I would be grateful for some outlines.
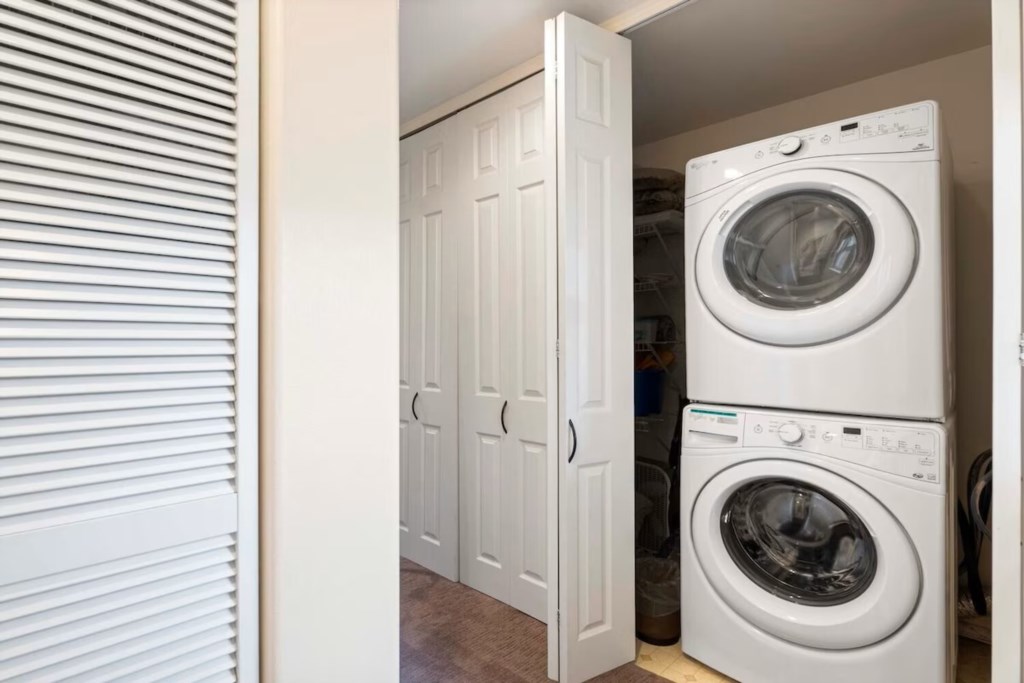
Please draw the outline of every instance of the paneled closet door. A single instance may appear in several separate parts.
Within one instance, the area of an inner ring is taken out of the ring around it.
[[[400,172],[401,315],[400,392],[400,543],[403,556],[451,580],[458,580],[458,435],[457,236],[451,208],[455,183],[455,155],[451,141],[451,122],[443,122],[402,142]]]
[[[509,218],[504,240],[506,257],[502,263],[507,284],[502,311],[502,327],[507,341],[503,366],[509,401],[506,417],[508,433],[502,445],[509,479],[507,500],[510,523],[510,562],[511,584],[509,604],[544,622],[547,618],[548,554],[547,490],[548,486],[548,369],[549,332],[547,323],[546,300],[549,285],[546,275],[547,248],[546,199],[544,156],[544,82],[541,74],[509,91]]]
[[[257,368],[258,2],[216,0],[4,0],[0,19],[0,681],[258,681],[256,374]]]
[[[510,595],[509,524],[506,486],[508,481],[503,453],[505,438],[502,413],[507,411],[507,378],[504,369],[505,339],[502,324],[502,309],[506,296],[507,285],[503,267],[508,206],[507,92],[487,99],[461,113],[456,120],[460,185],[456,193],[459,236],[460,286],[459,316],[460,354],[460,581],[507,604]]]
[[[630,40],[564,12],[546,24],[546,74],[548,81],[550,126],[556,141],[555,180],[557,199],[559,336],[561,345],[559,393],[559,540],[560,680],[566,683],[588,680],[635,658],[634,529],[633,343],[629,321],[633,320],[631,52]]]
[[[541,620],[547,621],[547,407],[545,234],[544,104],[543,79],[538,75],[461,113],[457,121],[460,165],[459,215],[460,227],[460,367],[461,561],[462,581]]]

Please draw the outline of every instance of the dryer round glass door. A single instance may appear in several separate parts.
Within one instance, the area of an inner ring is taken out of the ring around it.
[[[808,345],[828,342],[854,333],[881,317],[897,302],[912,277],[917,257],[917,237],[911,218],[896,197],[876,183],[856,174],[828,169],[803,169],[777,174],[748,185],[728,200],[704,231],[697,250],[696,277],[699,294],[715,317],[739,334],[761,342],[779,345]]]
[[[913,613],[921,591],[920,566],[914,547],[898,521],[878,500],[848,480],[817,466],[784,459],[752,460],[724,470],[707,483],[695,501],[690,528],[695,556],[708,582],[727,605],[740,616],[766,633],[796,644],[823,649],[850,649],[872,645],[900,629]]]

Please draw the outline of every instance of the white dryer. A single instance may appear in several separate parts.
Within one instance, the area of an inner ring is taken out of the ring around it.
[[[691,400],[841,413],[942,420],[953,410],[953,312],[950,160],[943,150],[938,105],[924,102],[793,133],[691,160],[686,168],[686,300],[687,394]]]
[[[952,683],[955,664],[953,501],[948,427],[939,424],[745,409],[695,404],[685,409],[681,472],[682,588],[682,649],[690,656],[744,683]]]

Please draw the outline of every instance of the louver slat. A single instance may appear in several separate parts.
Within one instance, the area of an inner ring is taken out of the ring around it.
[[[238,468],[251,461],[239,456],[239,400],[249,390],[238,387],[239,287],[239,85],[235,35],[241,7],[218,0],[6,0],[0,8],[0,557],[18,557],[18,563],[0,563],[0,681],[235,681],[240,677],[240,574]]]

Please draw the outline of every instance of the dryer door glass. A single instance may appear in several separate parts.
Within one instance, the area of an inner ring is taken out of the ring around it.
[[[860,208],[837,194],[816,190],[801,190],[774,196],[755,206],[740,218],[727,237],[723,255],[726,274],[731,285],[750,301],[769,308],[789,310],[810,308],[835,299],[850,289],[862,276],[870,263],[874,247],[874,237],[870,221]]]
[[[851,509],[822,490],[808,483],[786,479],[760,479],[746,484],[734,491],[723,506],[720,527],[725,546],[732,559],[748,578],[764,589],[779,597],[799,604],[814,605],[836,605],[854,600],[872,583],[877,565],[877,553],[868,529]]]

